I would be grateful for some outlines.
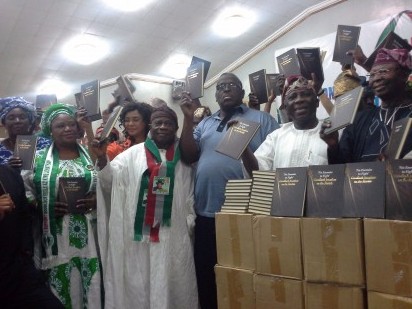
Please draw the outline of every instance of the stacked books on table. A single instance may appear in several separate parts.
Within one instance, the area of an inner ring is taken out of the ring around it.
[[[249,204],[249,212],[252,213],[266,215],[270,215],[271,211],[273,192],[275,180],[275,171],[253,171],[253,182]]]
[[[234,180],[228,180],[225,189],[225,201],[221,208],[221,212],[228,213],[247,213],[252,184],[252,179],[238,179]]]

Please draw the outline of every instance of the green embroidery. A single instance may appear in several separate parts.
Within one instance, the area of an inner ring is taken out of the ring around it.
[[[51,269],[48,274],[48,279],[51,287],[55,292],[62,303],[66,309],[72,308],[71,298],[70,293],[70,276],[72,265],[69,263],[65,264],[62,264]]]
[[[77,257],[72,259],[73,266],[77,268],[80,274],[81,278],[83,293],[83,308],[86,309],[88,306],[88,294],[91,284],[92,279],[96,273],[100,268],[98,259],[96,258],[86,259],[88,258],[79,258]]]
[[[84,248],[87,245],[88,241],[88,235],[87,218],[83,215],[70,215],[69,224],[69,241],[70,245],[80,249]]]

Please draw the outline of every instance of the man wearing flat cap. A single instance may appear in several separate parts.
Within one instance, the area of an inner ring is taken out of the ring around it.
[[[180,158],[179,141],[176,137],[178,126],[176,113],[167,106],[162,106],[152,111],[149,135],[145,142],[133,146],[120,154],[112,161],[108,162],[105,146],[95,140],[91,148],[98,159],[97,164],[99,169],[98,200],[99,243],[101,248],[105,291],[105,308],[198,308],[198,303],[196,279],[191,236],[194,224],[193,173],[192,167],[181,162]]]
[[[412,112],[412,93],[407,87],[408,78],[412,70],[412,60],[411,56],[406,49],[387,49],[383,48],[378,51],[377,56],[370,72],[369,84],[375,93],[381,100],[381,106],[367,110],[358,113],[353,124],[345,128],[339,141],[337,131],[328,135],[323,134],[323,129],[321,136],[328,145],[328,158],[330,164],[358,162],[364,162],[377,160],[384,151],[388,143],[390,134],[395,121],[411,116]],[[412,135],[410,134],[406,141],[404,148],[401,154],[401,158],[407,153],[412,150]],[[331,123],[328,121],[324,121],[323,128],[330,127]]]

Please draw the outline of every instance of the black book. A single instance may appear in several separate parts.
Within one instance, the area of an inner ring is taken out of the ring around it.
[[[400,160],[390,160],[386,161],[386,219],[399,220],[412,220],[412,159],[402,159]]]
[[[347,126],[353,123],[355,117],[361,100],[364,89],[362,86],[358,86],[358,87],[351,90],[336,98],[334,106],[332,112],[330,116],[331,127],[324,130],[325,134],[331,133]]]
[[[249,80],[251,92],[255,94],[257,97],[260,104],[269,102],[268,101],[268,92],[266,76],[266,71],[267,70],[263,69],[256,72],[249,74]]]
[[[246,119],[240,118],[242,119],[235,119],[239,122],[230,127],[225,134],[217,146],[215,150],[218,152],[238,160],[254,136],[257,132],[261,124]]]
[[[77,201],[80,199],[84,199],[87,191],[86,186],[86,182],[85,178],[81,177],[60,177],[59,180],[58,201],[62,202],[67,203],[68,207],[68,212],[74,214],[81,214],[87,210],[83,208],[80,209],[76,207]]]
[[[337,218],[342,216],[342,211],[344,204],[344,180],[345,164],[336,164],[334,165],[327,165],[309,166],[308,171],[308,176],[307,193],[305,213],[306,217]]]
[[[33,135],[18,135],[16,139],[16,142],[14,152],[14,156],[15,156],[19,157],[22,161],[22,165],[21,169],[24,170],[32,170],[34,162],[37,142],[37,136]]]
[[[203,63],[204,65],[203,84],[206,80],[206,78],[211,65],[211,62],[194,56],[193,55],[192,60],[190,66],[191,66],[198,63]]]
[[[343,217],[347,217],[380,218],[384,218],[385,192],[385,163],[377,161],[375,162],[367,162],[346,164],[345,172],[344,195],[344,200]]]
[[[361,28],[357,26],[342,25],[338,25],[336,35],[333,57],[333,61],[339,62],[342,64],[353,64],[353,57],[346,54],[349,50],[353,50],[357,47]]]
[[[276,73],[272,73],[270,74],[266,74],[267,87],[269,96],[273,94],[272,93],[277,96],[280,95],[282,94],[280,93],[278,88],[277,85],[278,76],[281,75]]]
[[[301,73],[302,76],[309,80],[312,80],[312,76],[311,73],[315,73],[316,77],[318,81],[323,83],[324,79],[324,74],[322,64],[320,47],[314,48],[297,48],[296,51]]]
[[[87,116],[91,121],[95,121],[101,119],[102,119],[100,112],[100,85],[99,80],[95,80],[88,83],[81,85],[81,91],[83,100],[81,102],[82,106],[87,110]]]
[[[408,117],[399,120],[393,123],[393,125],[390,136],[388,144],[385,151],[385,154],[388,159],[400,159],[402,151],[404,147],[405,142],[407,138],[410,133],[412,124],[412,118]]]
[[[271,213],[272,216],[299,217],[303,216],[304,210],[305,198],[307,179],[307,167],[297,167],[293,168],[276,168],[276,177],[273,194]]]
[[[135,102],[135,98],[133,94],[134,90],[135,92],[135,88],[134,86],[129,79],[125,76],[121,75],[116,80],[118,87],[115,92],[115,97],[120,96],[121,98],[121,104],[124,104],[124,101],[131,102]]]
[[[0,180],[0,196],[3,196],[1,195],[7,194],[7,192],[2,182]]]
[[[394,49],[406,49],[410,52],[412,50],[412,46],[408,43],[408,41],[404,39],[395,33],[395,32],[392,31],[388,33],[388,34],[376,48],[372,53],[367,59],[364,64],[365,67],[370,68],[371,68],[376,58],[378,52],[381,48]]]
[[[102,142],[109,138],[110,134],[111,134],[112,130],[116,123],[124,107],[125,106],[117,106],[110,115],[105,125],[104,126],[100,136],[100,141]]]
[[[300,70],[299,63],[296,52],[294,48],[292,48],[286,52],[276,57],[279,69],[279,72],[285,76],[286,77],[288,77],[292,75],[299,75],[301,74]]]
[[[57,103],[57,98],[55,94],[42,94],[36,96],[36,102],[35,104],[36,108],[40,109],[44,111],[46,109],[51,105]]]
[[[198,62],[194,64],[193,64],[187,69],[186,82],[185,90],[191,94],[191,98],[193,99],[197,99],[198,98],[203,97],[204,91],[204,63],[202,62]]]

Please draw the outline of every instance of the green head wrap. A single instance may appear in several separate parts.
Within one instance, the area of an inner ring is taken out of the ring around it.
[[[62,114],[66,114],[74,118],[75,118],[75,115],[76,111],[74,106],[64,104],[60,103],[55,103],[57,104],[53,104],[47,108],[42,117],[41,124],[42,131],[42,135],[45,137],[51,137],[51,124],[54,119],[59,115]]]

